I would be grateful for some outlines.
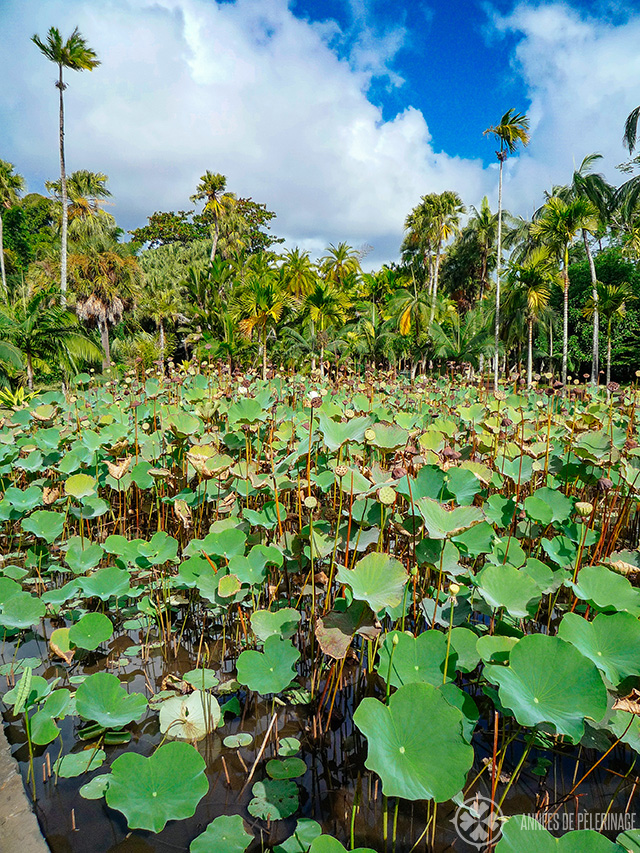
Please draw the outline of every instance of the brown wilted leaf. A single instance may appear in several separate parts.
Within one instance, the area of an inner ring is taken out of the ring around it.
[[[117,481],[121,480],[124,477],[128,470],[133,456],[129,456],[119,462],[112,463],[107,460],[106,462],[110,475]]]
[[[60,496],[60,491],[58,488],[48,487],[44,487],[43,492],[43,501],[44,505],[48,506],[54,503]]]
[[[175,514],[185,529],[188,530],[192,528],[192,515],[191,510],[185,500],[181,499],[176,499],[173,505]]]
[[[640,691],[634,689],[628,696],[616,700],[613,706],[613,710],[621,710],[636,715],[640,715]]]

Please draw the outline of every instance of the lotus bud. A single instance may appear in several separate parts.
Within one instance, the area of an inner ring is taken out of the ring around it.
[[[393,646],[397,646],[399,641],[399,637],[397,633],[394,633],[392,640],[392,644]]]
[[[580,501],[575,504],[575,510],[578,515],[582,518],[586,518],[590,516],[593,511],[593,506],[591,503]]]

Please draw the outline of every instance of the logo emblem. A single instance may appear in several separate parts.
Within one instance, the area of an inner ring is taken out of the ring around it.
[[[490,838],[493,844],[499,840],[502,830],[502,813],[498,806],[489,797],[475,796],[474,798],[464,801],[462,805],[458,807],[452,822],[458,835],[465,843],[474,847],[479,850],[485,848]]]

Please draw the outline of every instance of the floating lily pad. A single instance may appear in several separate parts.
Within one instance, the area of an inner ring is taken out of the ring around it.
[[[193,840],[189,848],[189,853],[228,853],[244,853],[253,839],[252,835],[246,832],[242,818],[238,815],[221,815],[208,825],[207,829]]]
[[[243,747],[247,747],[251,745],[253,741],[253,736],[246,732],[239,732],[239,733],[225,737],[223,741],[223,745],[228,748],[233,748],[235,749]]]
[[[294,782],[285,780],[266,780],[254,784],[252,790],[253,798],[248,805],[248,811],[252,816],[266,821],[279,820],[289,817],[297,810],[299,802],[298,797],[298,788]]]
[[[97,649],[102,643],[107,641],[113,634],[113,625],[110,619],[105,615],[101,613],[89,613],[84,616],[74,625],[69,628],[68,637],[70,642],[77,647],[83,649],[92,651]]]
[[[0,625],[9,628],[23,629],[28,628],[37,623],[45,614],[46,608],[45,603],[38,598],[26,592],[19,592],[10,597],[3,606],[0,615]]]
[[[98,672],[87,677],[79,686],[76,693],[76,711],[83,719],[95,721],[106,728],[118,728],[138,719],[145,713],[148,703],[144,695],[137,693],[128,694],[116,676],[110,673]]]
[[[294,757],[288,757],[281,760],[277,759],[271,759],[266,766],[266,773],[273,779],[293,779],[304,775],[307,770],[307,765],[302,759]]]
[[[105,752],[100,749],[89,748],[79,753],[71,753],[55,761],[53,767],[54,771],[62,778],[73,778],[81,775],[86,772],[90,772],[96,769],[102,765],[106,757]]]
[[[299,740],[294,737],[285,737],[280,739],[278,750],[278,754],[281,756],[294,756],[300,751],[301,745]]]
[[[309,847],[317,837],[321,835],[322,831],[321,826],[314,820],[302,818],[297,821],[296,828],[293,835],[280,844],[275,846],[273,853],[308,853]]]
[[[265,641],[263,651],[246,650],[241,653],[237,662],[237,676],[240,683],[263,695],[280,692],[290,684],[296,674],[294,666],[301,653],[294,647],[290,640],[283,640],[276,636],[272,635]]]
[[[110,774],[101,774],[96,776],[80,788],[79,793],[84,799],[95,800],[100,799],[104,797],[110,780]]]

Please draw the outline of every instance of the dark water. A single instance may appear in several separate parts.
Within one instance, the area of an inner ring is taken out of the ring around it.
[[[253,782],[265,778],[265,762],[276,755],[277,744],[272,736],[250,785],[242,790],[272,717],[272,703],[241,691],[237,694],[242,707],[242,717],[226,717],[225,727],[196,744],[206,763],[209,789],[191,819],[169,822],[161,833],[128,830],[125,817],[101,800],[84,800],[77,791],[92,776],[107,772],[110,762],[123,752],[133,750],[149,756],[161,740],[157,711],[150,710],[140,722],[129,727],[134,737],[127,746],[106,746],[107,762],[94,773],[75,778],[43,781],[43,767],[54,763],[60,752],[60,741],[35,750],[36,814],[53,853],[147,853],[151,851],[187,851],[191,841],[217,816],[239,814],[255,837],[250,852],[268,848],[290,836],[299,817],[313,818],[348,848],[354,800],[357,806],[354,827],[356,845],[390,852],[396,799],[388,802],[388,848],[383,840],[384,804],[377,776],[365,768],[366,742],[352,724],[352,713],[364,694],[379,695],[377,676],[362,676],[356,660],[346,664],[329,725],[325,732],[329,700],[317,718],[309,705],[277,707],[277,737],[296,736],[302,744],[299,756],[307,763],[307,773],[298,780],[300,807],[293,817],[269,824],[251,817],[247,811]],[[595,828],[598,817],[611,805],[611,814],[640,828],[634,773],[628,774],[634,755],[625,746],[618,746],[564,805],[557,804],[602,753],[577,747],[532,751],[518,782],[511,788],[503,806],[504,814],[535,813],[542,802],[547,804],[546,814],[554,834],[573,828]],[[148,685],[158,692],[168,674],[180,675],[197,665],[198,638],[186,638],[178,653],[164,657],[159,647],[150,651],[149,658],[132,657],[127,667],[117,666],[128,646],[139,643],[142,635],[121,633],[110,642],[108,654],[91,655],[70,667],[49,663],[45,638],[34,637],[19,647],[17,657],[44,656],[45,662],[36,672],[48,679],[61,676],[60,686],[74,687],[68,683],[68,676],[105,670],[115,672],[130,689],[149,696]],[[430,813],[427,803],[399,802],[395,850],[399,853],[420,850],[473,852],[479,848],[463,842],[456,833],[453,822],[456,806],[451,803],[438,805],[434,848],[429,847],[431,831],[423,835]],[[7,734],[26,780],[29,759],[22,722],[6,714]],[[207,665],[217,670],[222,681],[233,676],[234,652],[227,643],[224,666],[220,664],[221,639],[214,636],[208,644],[210,655]],[[492,736],[481,719],[473,741],[476,759],[469,782],[482,767],[482,759],[491,755]],[[76,735],[82,723],[73,715],[60,723],[65,753],[87,747]],[[238,751],[223,747],[222,738],[242,730],[254,735],[253,745]],[[510,746],[503,770],[513,770],[522,754],[523,744],[517,740]],[[491,775],[485,772],[472,791],[488,796]],[[539,756],[552,762],[544,777],[533,774]],[[5,642],[0,657],[4,663],[13,659],[15,649]],[[471,681],[465,684],[480,706],[483,698]],[[317,695],[321,697],[325,683],[321,680]],[[0,691],[8,686],[0,676]],[[616,830],[604,833],[615,839]],[[299,634],[298,646],[307,641]],[[498,784],[499,797],[505,785]]]

